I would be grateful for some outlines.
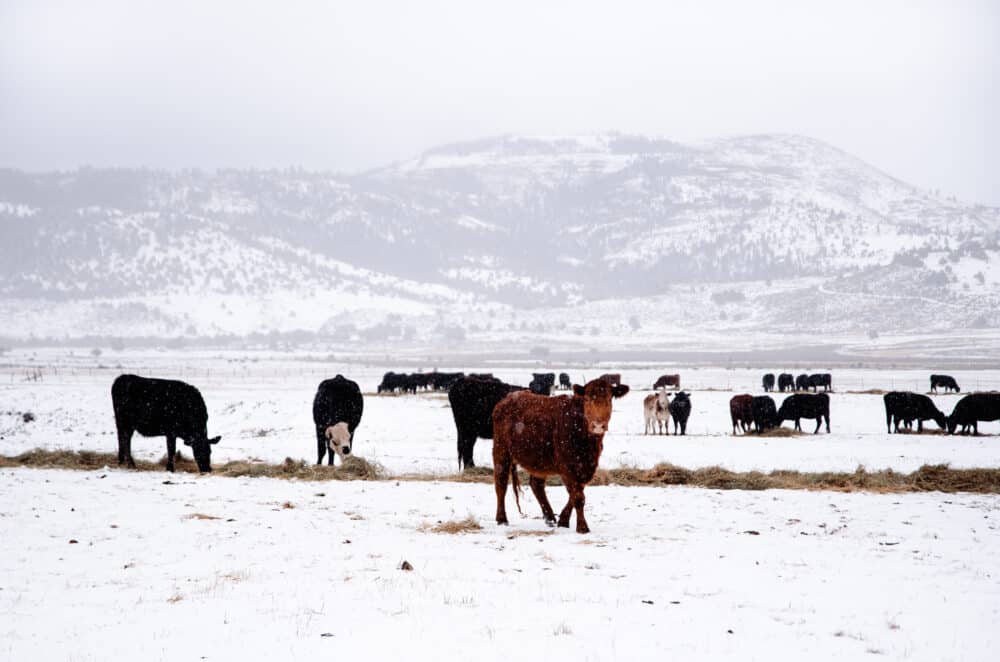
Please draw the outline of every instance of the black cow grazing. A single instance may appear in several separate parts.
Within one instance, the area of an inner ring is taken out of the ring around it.
[[[473,450],[477,438],[493,439],[493,410],[497,403],[514,391],[523,390],[523,387],[510,385],[496,380],[482,380],[466,377],[456,381],[449,391],[448,396],[456,426],[459,469],[475,466],[473,459]]]
[[[810,386],[809,375],[803,373],[799,375],[795,378],[795,391],[805,391],[809,390]]]
[[[957,393],[960,392],[959,386],[954,378],[948,375],[930,375],[930,383],[931,391],[936,393],[938,387],[944,388],[946,392],[953,390]]]
[[[678,427],[680,430],[680,435],[686,435],[686,426],[691,410],[691,405],[688,392],[678,392],[670,403],[668,408],[674,424],[674,435],[678,434]]]
[[[818,387],[823,387],[825,392],[832,389],[832,375],[829,373],[816,373],[818,374],[813,374],[808,377],[808,383],[814,392],[818,391]]]
[[[667,375],[661,375],[654,383],[653,390],[657,390],[668,386],[673,388],[679,390],[681,382],[679,374],[671,374]]]
[[[785,420],[795,420],[795,430],[801,431],[800,418],[816,419],[816,427],[814,434],[818,432],[823,421],[825,418],[827,434],[830,432],[829,401],[829,396],[824,393],[816,394],[798,394],[787,396],[782,403],[777,413],[778,425]]]
[[[313,403],[313,417],[316,432],[318,457],[317,465],[322,464],[324,456],[329,448],[328,465],[334,465],[334,455],[340,456],[342,460],[351,453],[353,436],[362,416],[363,410],[363,397],[357,383],[339,374],[332,379],[325,380],[319,384]]]
[[[775,384],[775,375],[772,373],[768,373],[763,376],[762,381],[763,390],[766,392],[770,392],[774,390]]]
[[[794,390],[794,376],[788,373],[781,373],[778,377],[778,390],[782,392]]]
[[[570,389],[572,386],[571,379],[567,373],[561,372],[558,377],[560,389]]]
[[[978,434],[978,421],[993,421],[1000,420],[1000,393],[973,393],[965,396],[957,403],[951,414],[947,419],[947,428],[949,433],[953,434],[960,425],[963,433],[967,433],[970,426],[974,434]]]
[[[529,389],[532,393],[540,395],[550,395],[555,385],[555,373],[533,373],[533,377],[529,385]]]
[[[167,470],[173,472],[175,468],[176,440],[181,437],[185,445],[191,446],[195,460],[200,471],[211,472],[211,446],[219,442],[219,436],[209,439],[207,435],[207,411],[203,398],[197,388],[181,381],[145,378],[129,374],[122,374],[114,380],[111,391],[118,438],[118,465],[125,464],[130,468],[136,468],[131,452],[131,438],[135,431],[144,436],[165,436],[167,443]]]
[[[381,382],[377,388],[377,392],[380,394],[384,392],[393,393],[406,387],[406,375],[390,371],[385,373]]]
[[[942,430],[946,429],[946,416],[934,404],[928,396],[910,392],[900,392],[894,391],[884,395],[884,400],[886,415],[887,432],[892,433],[894,424],[895,432],[899,433],[899,426],[902,422],[907,429],[911,426],[912,421],[916,420],[918,424],[918,432],[922,432],[922,425],[924,420],[933,419]]]
[[[759,434],[776,427],[780,426],[775,401],[769,396],[754,396],[751,403],[751,412],[755,431]]]

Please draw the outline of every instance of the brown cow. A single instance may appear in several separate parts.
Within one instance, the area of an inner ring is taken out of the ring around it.
[[[730,410],[733,428],[733,434],[737,434],[737,423],[744,433],[750,430],[753,424],[753,419],[752,406],[753,396],[749,394],[743,394],[734,396],[730,399]]]
[[[662,387],[670,386],[678,390],[680,389],[680,374],[672,374],[670,375],[661,375],[656,381],[653,386],[653,390],[656,390]]]
[[[568,527],[571,510],[576,509],[577,533],[588,533],[589,529],[584,514],[584,486],[592,480],[597,468],[612,410],[612,399],[624,396],[629,390],[628,385],[612,385],[599,377],[583,386],[573,385],[574,395],[551,398],[518,391],[503,399],[493,410],[494,428],[493,456],[495,489],[497,497],[496,522],[502,525],[508,524],[505,506],[508,479],[512,482],[517,506],[520,513],[517,465],[522,466],[530,475],[529,484],[541,507],[546,524],[553,527],[557,522],[545,492],[545,478],[550,475],[559,475],[569,494],[569,500],[558,517],[558,527]]]

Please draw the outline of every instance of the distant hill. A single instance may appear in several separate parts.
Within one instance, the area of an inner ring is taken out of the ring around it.
[[[639,136],[605,134],[573,137],[502,137],[433,148],[417,158],[356,175],[292,171],[227,170],[218,172],[90,169],[39,174],[0,170],[0,306],[8,337],[235,335],[297,330],[366,343],[390,339],[480,342],[484,345],[603,335],[602,320],[589,319],[589,310],[606,310],[626,332],[695,332],[876,334],[1000,327],[1000,209],[946,199],[908,185],[825,143],[795,135],[746,136],[690,145]]]

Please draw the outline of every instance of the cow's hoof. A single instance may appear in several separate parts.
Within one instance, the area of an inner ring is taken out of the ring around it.
[[[507,526],[508,524],[508,520],[506,519],[497,519],[497,525],[500,526]]]
[[[555,518],[546,518],[545,520],[545,524],[550,527],[554,527],[556,526],[556,522]]]
[[[568,518],[566,521],[560,520],[558,521],[557,526],[561,528],[569,528],[569,523]]]
[[[578,534],[586,534],[590,532],[590,529],[586,525],[582,526],[578,526],[576,530]]]

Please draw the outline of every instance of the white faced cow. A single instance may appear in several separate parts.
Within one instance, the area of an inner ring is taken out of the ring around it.
[[[669,430],[669,421],[670,417],[668,396],[665,389],[661,388],[658,392],[648,395],[644,399],[645,434],[666,434]]]

